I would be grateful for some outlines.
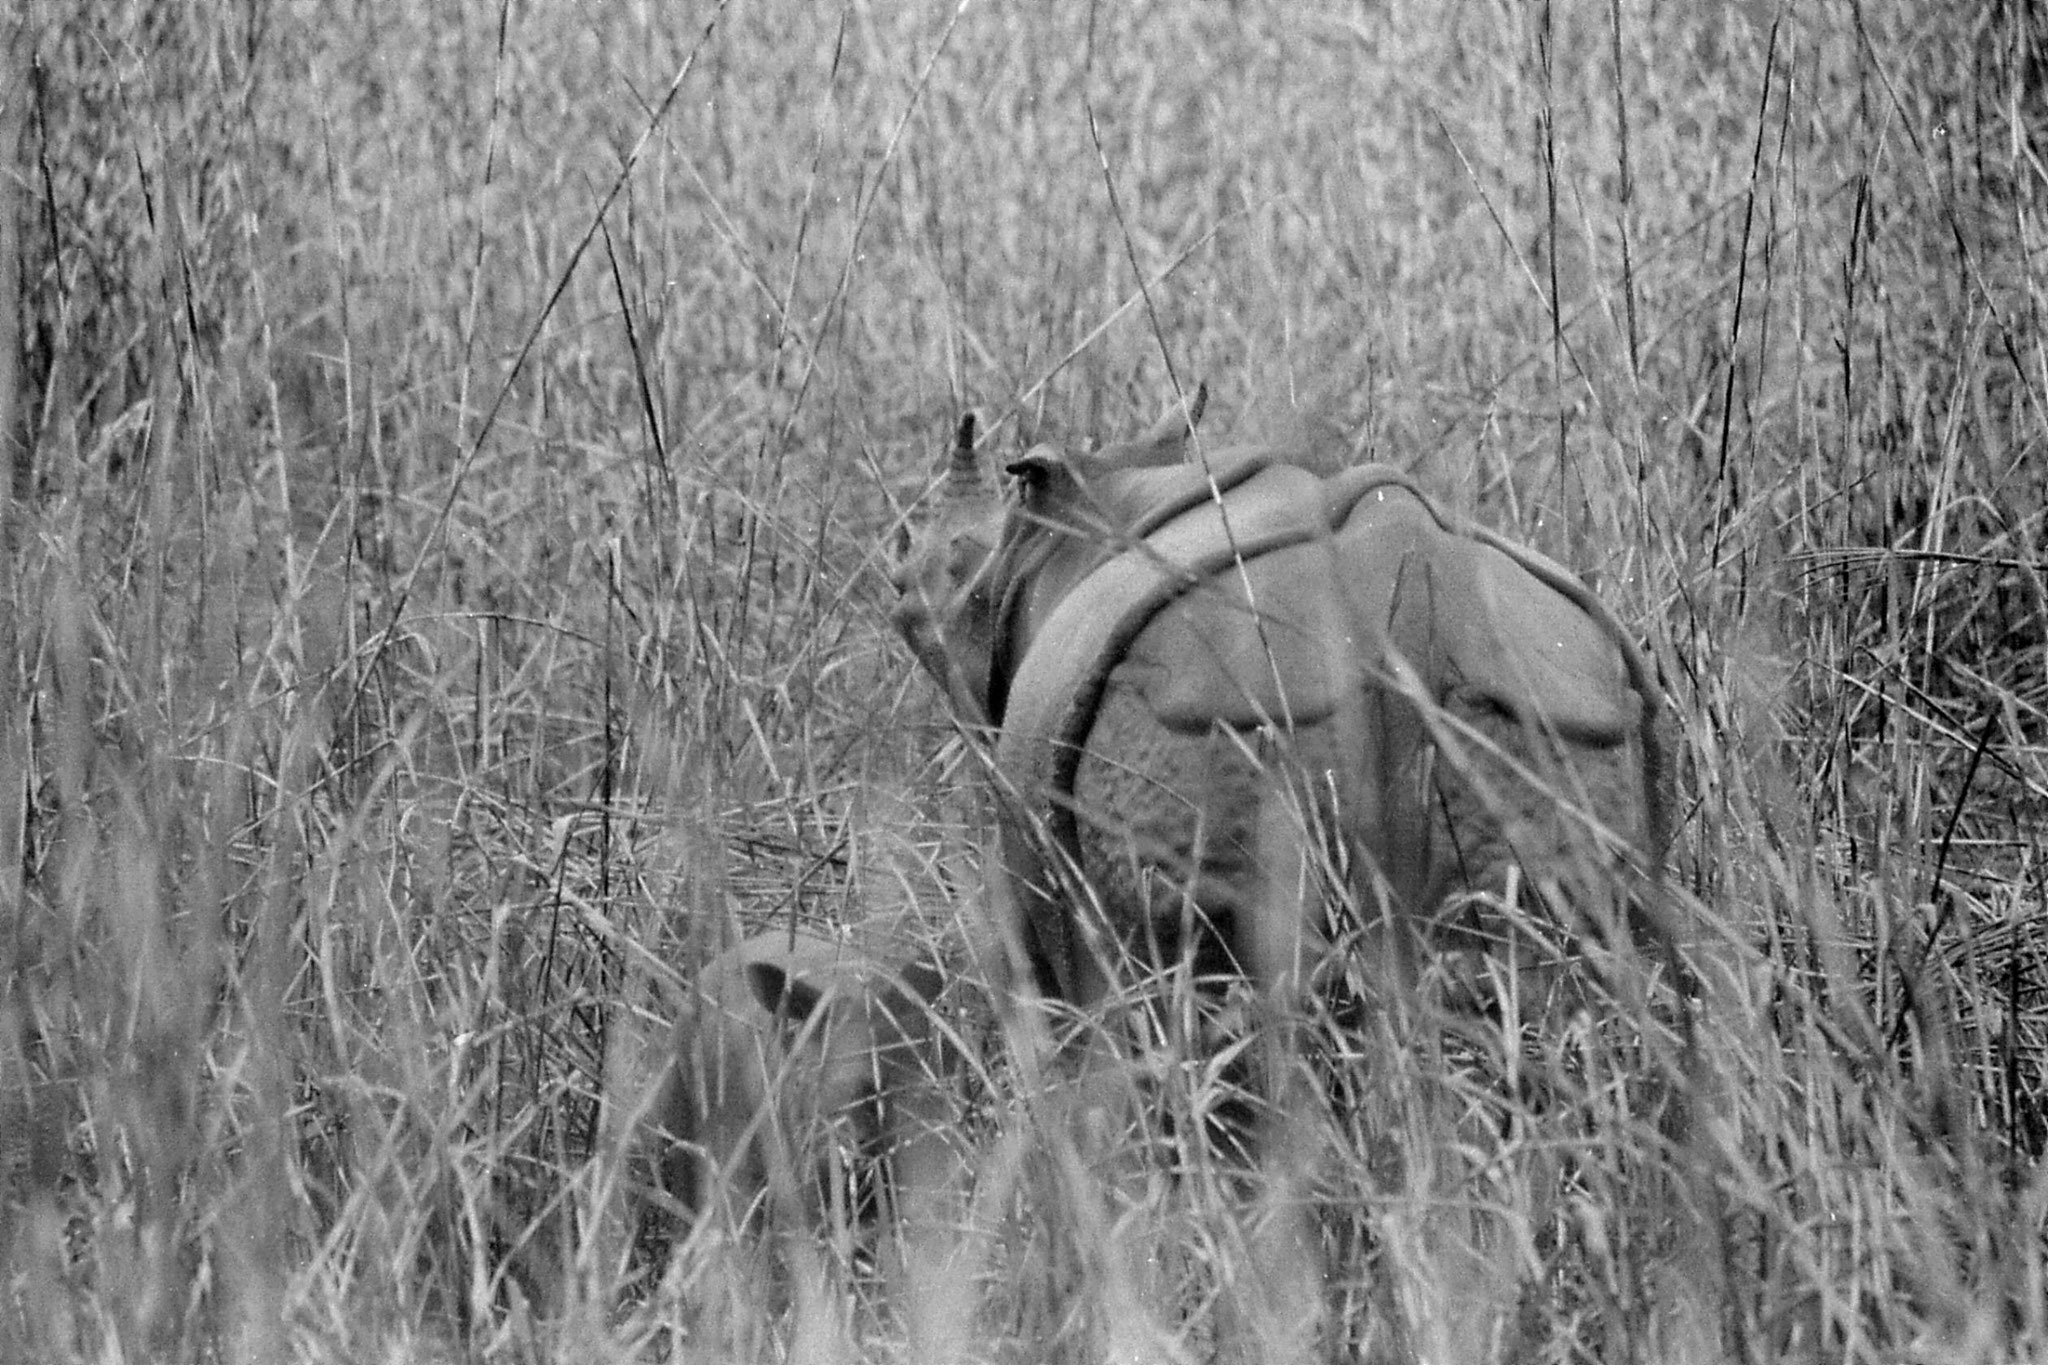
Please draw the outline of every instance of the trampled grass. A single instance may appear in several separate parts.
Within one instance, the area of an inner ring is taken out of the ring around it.
[[[0,100],[0,425],[12,478],[0,545],[0,902],[10,929],[0,1015],[0,1360],[587,1360],[772,1357],[788,1327],[739,1257],[700,1239],[666,1274],[607,1248],[604,1109],[685,972],[743,923],[912,924],[939,936],[980,921],[981,775],[886,622],[888,545],[915,516],[957,414],[976,409],[1000,449],[1124,434],[1203,378],[1225,433],[1321,411],[1448,503],[1584,571],[1657,659],[1682,733],[1674,891],[1697,927],[1701,1049],[1689,1072],[1649,1018],[1545,1042],[1553,1090],[1501,1083],[1518,1052],[1323,1029],[1320,1184],[1339,1321],[1359,1349],[1432,1350],[1391,1330],[1387,1303],[1441,1300],[1454,1275],[1401,1241],[1416,1172],[1436,1160],[1470,1171],[1479,1264],[1524,1283],[1503,1353],[1527,1360],[1659,1359],[1687,1288],[1727,1360],[2000,1361],[2048,1357],[2048,938],[2044,933],[2048,641],[2043,32],[2029,5],[1084,4],[694,3],[675,7],[94,3],[11,14]],[[1233,1075],[1138,1047],[1129,1163],[1082,1182],[1058,1139],[989,1148],[983,1334],[991,1359],[1207,1351],[1244,1254],[1235,1175],[1195,1140]],[[1050,1100],[996,1047],[981,1078],[992,1130],[1034,1132]],[[1687,1097],[1697,1138],[1675,1150],[1634,1082],[1665,1076]],[[855,1332],[874,1359],[906,1358],[889,1317],[864,1301]],[[1712,1229],[1704,1262],[1666,1255],[1676,1224]]]

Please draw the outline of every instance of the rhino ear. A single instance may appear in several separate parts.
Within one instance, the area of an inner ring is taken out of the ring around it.
[[[1195,393],[1187,400],[1184,423],[1176,426],[1175,430],[1183,441],[1195,431],[1204,414],[1209,396],[1205,380],[1199,381]],[[1169,405],[1166,413],[1162,417],[1162,423],[1175,421],[1181,414],[1181,404],[1177,401]]]
[[[1152,467],[1179,463],[1185,460],[1188,442],[1206,407],[1208,395],[1204,381],[1186,398],[1185,407],[1179,397],[1170,403],[1157,421],[1134,441],[1104,448],[1098,455],[1105,465],[1124,468]]]
[[[1020,503],[1025,511],[1039,517],[1053,517],[1058,510],[1072,504],[1081,494],[1081,476],[1073,459],[1051,446],[1041,445],[1033,448],[1018,460],[1006,466],[1006,472],[1017,480]]]
[[[1005,472],[1016,480],[1020,494],[1027,502],[1044,495],[1046,490],[1073,477],[1071,462],[1064,453],[1051,446],[1042,444],[1033,447],[1023,456],[1005,466]]]
[[[824,992],[816,985],[790,972],[779,963],[763,961],[746,964],[745,976],[748,987],[761,1007],[771,1015],[792,1023],[802,1023],[810,1018],[822,1001]]]

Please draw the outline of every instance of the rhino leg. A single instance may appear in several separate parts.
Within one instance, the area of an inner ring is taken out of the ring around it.
[[[1424,1061],[1411,1118],[1437,1139],[1407,1143],[1395,1181],[1410,1193],[1381,1225],[1399,1300],[1397,1316],[1423,1358],[1515,1359],[1524,1295],[1540,1293],[1523,1228],[1544,1228],[1556,1218],[1555,1193],[1567,1185],[1582,1076],[1574,1075],[1573,1051],[1524,1045],[1530,1036],[1555,1040],[1647,1019],[1666,945],[1638,911],[1648,803],[1643,752],[1633,736],[1607,743],[1557,737],[1456,695],[1428,720],[1433,740],[1418,787],[1428,808],[1429,893],[1416,926],[1427,964],[1408,1030],[1415,1037],[1491,1037],[1515,1089],[1505,1096],[1534,1130],[1563,1140],[1529,1142],[1510,1165],[1483,1171],[1460,1167],[1458,1155],[1477,1136],[1481,1151],[1492,1147],[1491,1134],[1460,1128],[1457,1104],[1441,1104],[1429,1079],[1443,1063]]]
[[[1315,813],[1325,802],[1304,789],[1299,773],[1326,771],[1311,752],[1338,739],[1315,732],[1285,740],[1221,728],[1195,735],[1159,723],[1137,690],[1112,686],[1105,694],[1075,781],[1082,862],[1108,922],[1100,926],[1109,951],[1135,960],[1105,964],[1108,979],[1184,970],[1205,984],[1237,976],[1251,987],[1253,1046],[1248,1055],[1249,1122],[1234,1134],[1249,1161],[1253,1196],[1240,1214],[1245,1259],[1233,1269],[1223,1317],[1225,1359],[1286,1362],[1318,1360],[1325,1331],[1324,1274],[1309,1189],[1322,1139],[1321,1101],[1304,1066],[1299,1038],[1307,968],[1321,957],[1322,900],[1330,883],[1323,853],[1328,831]],[[1132,1266],[1129,1275],[1143,1283],[1147,1267]]]
[[[1452,700],[1434,720],[1436,741],[1423,791],[1428,810],[1433,914],[1427,930],[1444,949],[1475,949],[1497,961],[1512,947],[1524,999],[1567,1011],[1585,1007],[1595,986],[1636,998],[1642,981],[1594,980],[1589,954],[1642,964],[1662,955],[1657,927],[1639,914],[1638,882],[1631,864],[1644,842],[1644,769],[1638,744],[1572,742],[1539,732],[1488,707]]]
[[[1253,1136],[1259,1178],[1247,1233],[1250,1263],[1237,1314],[1235,1349],[1244,1361],[1309,1362],[1326,1354],[1325,1271],[1312,1200],[1313,1176],[1327,1134],[1320,1120],[1323,1102],[1311,1080],[1301,1043],[1307,972],[1323,953],[1320,904],[1330,869],[1323,865],[1326,844],[1313,800],[1278,779],[1270,780],[1258,807],[1257,850],[1261,880],[1258,897],[1238,924],[1237,947],[1255,991],[1259,1098],[1263,1101]]]
[[[957,1362],[969,1359],[980,1289],[978,1278],[987,1253],[971,1221],[970,1182],[957,1133],[951,1129],[950,1105],[934,1102],[935,1096],[917,1096],[898,1106],[891,1120],[890,1156],[892,1236],[889,1241],[890,1294],[908,1338],[907,1359],[914,1362]]]
[[[966,1066],[957,1043],[922,992],[937,996],[943,984],[935,979],[912,990],[891,989],[869,1004],[875,1044],[870,1064],[876,1090],[874,1143],[882,1174],[883,1255],[890,1299],[907,1335],[906,1361],[958,1363],[972,1358],[973,1328],[980,1292],[979,1277],[987,1254],[983,1238],[973,1225],[971,1155],[961,1129],[963,1117],[957,1091]]]

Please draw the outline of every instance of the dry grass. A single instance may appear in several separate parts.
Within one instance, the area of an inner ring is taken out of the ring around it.
[[[1499,1254],[1543,1286],[1518,1318],[1523,1359],[1650,1358],[1660,1180],[1679,1170],[1719,1236],[1713,1295],[1731,1360],[2002,1361],[2048,1356],[2044,881],[2048,331],[2042,326],[2047,70],[2031,5],[1252,4],[415,6],[30,4],[1,20],[0,182],[0,430],[13,480],[0,525],[0,916],[11,928],[0,1008],[0,1360],[532,1360],[670,1359],[714,1262],[616,1306],[621,1274],[596,1249],[606,1065],[684,967],[743,921],[975,918],[977,786],[936,698],[883,627],[881,561],[963,407],[1015,438],[1121,433],[1197,376],[1229,407],[1322,406],[1455,504],[1583,569],[1657,652],[1685,731],[1678,884],[1705,926],[1701,1150],[1674,1161],[1611,1068],[1660,1051],[1646,1020],[1635,1039],[1552,1039],[1571,1105],[1525,1105],[1496,1081],[1515,1049],[1451,1055],[1330,1029],[1375,1059],[1369,1088],[1338,1052],[1326,1187],[1347,1331],[1369,1338],[1401,1272],[1399,1170],[1374,1144],[1409,1112],[1464,1115],[1416,1146],[1471,1161]],[[1138,1052],[1146,1111],[1113,1202],[1075,1195],[1049,1141],[1011,1172],[985,1325],[998,1360],[1082,1351],[1121,1311],[1100,1238],[1164,1249],[1167,1347],[1205,1350],[1215,1285],[1233,1271],[1229,1181],[1189,1142],[1230,1078]],[[1040,1103],[995,1057],[992,1114]],[[767,1353],[779,1325],[757,1305],[732,1330]],[[1546,1133],[1568,1149],[1567,1179],[1529,1159]]]

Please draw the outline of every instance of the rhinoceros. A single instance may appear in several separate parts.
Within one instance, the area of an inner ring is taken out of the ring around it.
[[[758,933],[715,957],[699,972],[674,1024],[661,1072],[641,1122],[640,1148],[675,1207],[688,1218],[716,1217],[781,1254],[796,1317],[793,1358],[844,1359],[843,1293],[823,1259],[842,1154],[879,1178],[882,1219],[891,1226],[893,1299],[919,1358],[955,1358],[965,1322],[953,1314],[966,1295],[935,1285],[953,1256],[948,1236],[959,1221],[953,1202],[963,1191],[957,1088],[962,1055],[956,1034],[934,1012],[953,975],[934,952],[898,954],[802,928]]]
[[[1205,450],[1194,444],[1205,389],[1136,439],[1083,454],[1040,445],[1010,465],[1006,496],[981,478],[971,415],[959,423],[934,525],[897,567],[894,623],[987,756],[1000,816],[996,909],[1027,985],[1085,1008],[1102,1002],[1129,970],[1158,970],[1183,957],[1239,973],[1273,1006],[1300,990],[1337,919],[1370,920],[1394,990],[1443,955],[1496,953],[1517,933],[1499,892],[1517,889],[1559,922],[1542,944],[1659,934],[1627,887],[1651,875],[1667,840],[1656,689],[1643,657],[1613,616],[1579,580],[1549,559],[1449,517],[1406,475],[1376,464],[1325,472],[1327,456],[1290,441]],[[1278,1235],[1265,1317],[1285,1330],[1320,1311],[1285,1279],[1314,1280],[1312,1235],[1299,1225]]]

